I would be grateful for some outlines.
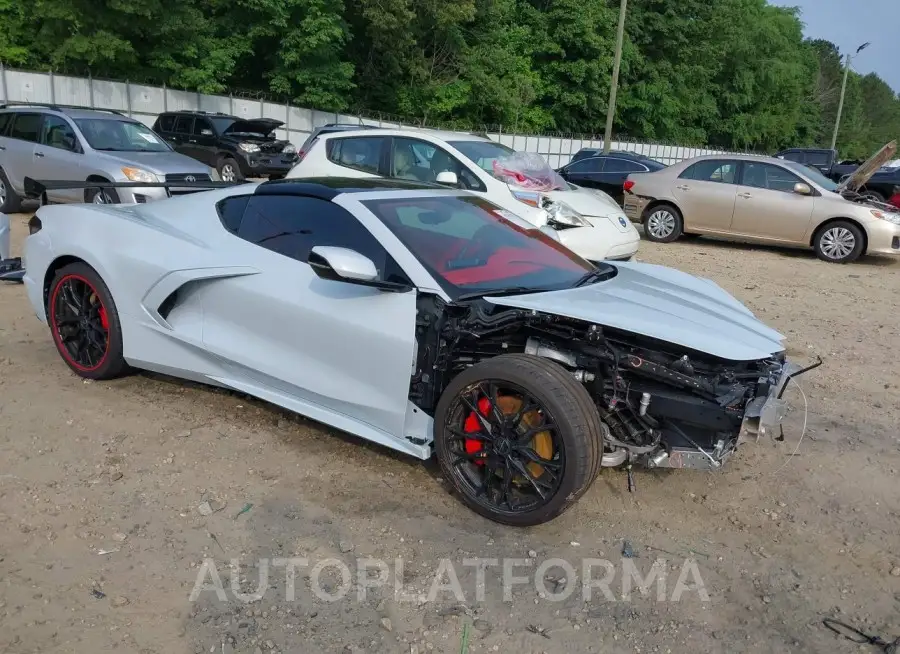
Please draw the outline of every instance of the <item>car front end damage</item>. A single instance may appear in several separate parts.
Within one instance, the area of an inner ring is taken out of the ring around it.
[[[417,372],[412,379],[410,400],[427,412],[432,410],[448,381],[469,367],[501,354],[522,353],[555,361],[586,387],[605,428],[601,466],[617,467],[678,468],[719,470],[744,441],[764,435],[780,439],[780,427],[789,407],[783,396],[790,381],[821,364],[821,360],[804,369],[786,360],[783,351],[759,359],[744,361],[729,360],[667,342],[588,321],[522,308],[499,306],[483,299],[470,302],[445,304],[435,297],[421,297],[419,311]],[[629,473],[630,489],[634,480]]]

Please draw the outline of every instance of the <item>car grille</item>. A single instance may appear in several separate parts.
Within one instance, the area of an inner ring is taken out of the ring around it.
[[[205,173],[183,173],[181,174],[168,174],[164,177],[166,182],[191,182],[189,181],[203,182],[212,181],[209,175]],[[192,180],[186,179],[192,176]]]

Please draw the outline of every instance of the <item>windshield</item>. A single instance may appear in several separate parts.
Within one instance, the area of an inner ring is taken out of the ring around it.
[[[817,169],[793,161],[785,160],[780,162],[800,173],[810,179],[821,187],[829,191],[837,192],[838,185],[834,182],[826,177]]]
[[[455,148],[479,167],[488,173],[493,174],[493,165],[495,160],[515,154],[514,150],[502,144],[488,141],[448,141],[448,144]]]
[[[141,123],[126,120],[104,119],[76,119],[75,121],[91,148],[102,151],[147,152],[165,152],[171,149],[166,143],[151,130]]]
[[[535,226],[481,198],[464,196],[431,196],[418,198],[364,200],[364,205],[380,218],[441,284],[453,300],[465,295],[546,291],[574,287],[595,267],[540,231]],[[614,273],[612,266],[604,265],[603,269]]]

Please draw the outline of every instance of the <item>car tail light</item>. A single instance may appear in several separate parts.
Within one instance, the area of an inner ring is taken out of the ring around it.
[[[635,182],[631,180],[626,180],[623,185],[623,188],[625,192],[630,192],[634,186]]]

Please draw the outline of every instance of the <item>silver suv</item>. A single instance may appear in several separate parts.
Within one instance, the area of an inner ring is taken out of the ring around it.
[[[21,103],[0,104],[0,212],[18,212],[24,193],[24,179],[121,182],[200,182],[220,179],[215,170],[200,162],[176,152],[160,137],[142,123],[113,110]],[[42,203],[88,202],[101,203],[142,203],[166,197],[179,190],[157,187],[135,187],[118,189],[87,189],[47,191]]]

